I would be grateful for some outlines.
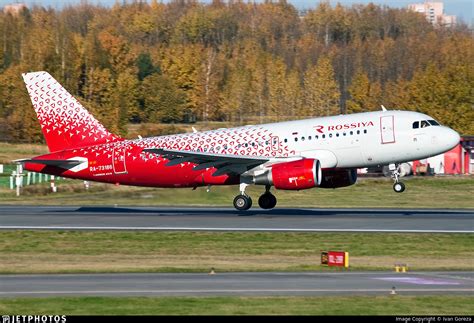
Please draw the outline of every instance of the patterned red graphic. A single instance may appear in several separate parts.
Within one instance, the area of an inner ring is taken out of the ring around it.
[[[51,152],[72,148],[108,143],[122,140],[117,136],[110,133],[73,97],[55,80],[47,72],[37,72],[35,73],[22,74],[25,82],[36,113],[40,122],[46,141]]]

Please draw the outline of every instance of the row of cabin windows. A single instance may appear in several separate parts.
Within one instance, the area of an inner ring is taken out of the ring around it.
[[[345,132],[341,133],[343,134],[337,133],[335,133],[335,137],[337,137],[351,135],[357,134],[358,135],[362,133],[367,134],[367,129],[362,130],[364,131],[359,130],[355,131],[351,131],[347,133]],[[320,137],[319,135],[315,135],[313,139],[318,140]],[[321,139],[325,139],[326,138],[326,134],[322,134],[321,136]],[[305,141],[307,137],[303,136],[301,137],[301,141]],[[334,134],[330,133],[328,135],[329,138],[332,138]],[[312,140],[313,138],[312,136],[308,136],[307,138],[308,140]],[[294,140],[296,143],[299,139],[300,138],[296,137],[295,136]],[[286,139],[285,137],[284,142],[287,143],[288,141],[287,137]]]
[[[440,126],[440,125],[437,121],[433,120],[423,120],[421,121],[417,121],[413,122],[413,129],[423,128],[431,126]]]

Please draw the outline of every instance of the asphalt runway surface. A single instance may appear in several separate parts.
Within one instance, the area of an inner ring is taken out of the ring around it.
[[[111,207],[101,206],[85,207],[63,206],[0,206],[0,229],[93,230],[165,230],[188,231],[257,231],[334,232],[408,232],[431,233],[474,233],[474,210],[462,209],[341,209],[278,208],[271,210],[252,209],[245,212],[239,212],[232,208],[181,208],[159,207]]]
[[[246,296],[269,296],[288,295],[317,296],[340,295],[390,295],[394,289],[396,294],[405,295],[457,294],[474,295],[474,272],[437,272],[397,273],[365,272],[335,272],[333,273],[217,273],[213,275],[207,274],[75,274],[53,275],[1,275],[0,297],[33,297],[56,296],[219,296],[223,295]]]

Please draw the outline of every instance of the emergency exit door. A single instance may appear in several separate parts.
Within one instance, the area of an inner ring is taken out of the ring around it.
[[[393,115],[391,116],[385,116],[381,117],[380,128],[381,126],[381,140],[382,144],[386,144],[393,143],[395,142],[394,125],[394,117]]]

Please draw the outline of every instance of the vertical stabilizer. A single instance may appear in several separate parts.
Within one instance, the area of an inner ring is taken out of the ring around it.
[[[120,137],[111,133],[97,120],[66,90],[47,72],[34,72],[22,74],[25,83],[44,135],[50,152],[99,144],[122,140]]]

